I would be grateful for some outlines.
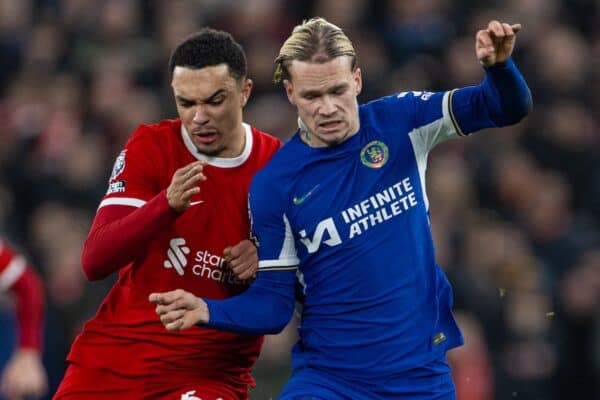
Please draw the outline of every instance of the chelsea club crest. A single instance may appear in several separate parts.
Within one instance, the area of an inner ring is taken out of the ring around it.
[[[362,163],[368,167],[377,169],[383,167],[388,160],[389,156],[389,151],[387,146],[385,143],[376,140],[370,142],[362,148],[360,155]]]

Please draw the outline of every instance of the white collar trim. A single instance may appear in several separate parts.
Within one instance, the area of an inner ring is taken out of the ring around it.
[[[183,123],[181,125],[181,135],[184,143],[189,152],[198,160],[206,160],[209,165],[224,168],[233,168],[241,165],[249,158],[253,144],[253,137],[250,125],[242,122],[245,132],[245,145],[242,153],[238,156],[230,158],[208,156],[198,151],[189,136],[188,132]]]

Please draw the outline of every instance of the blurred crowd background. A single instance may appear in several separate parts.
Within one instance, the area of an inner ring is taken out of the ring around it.
[[[322,15],[343,28],[356,45],[365,83],[361,101],[405,90],[442,90],[479,83],[484,75],[474,53],[474,34],[491,19],[522,23],[514,57],[533,91],[535,110],[522,124],[500,130],[494,129],[440,145],[429,158],[428,191],[438,261],[454,284],[456,314],[466,338],[466,346],[449,352],[460,400],[525,399],[600,399],[600,33],[600,0],[384,0],[247,0],[0,0],[0,233],[24,252],[42,275],[46,286],[47,310],[44,359],[53,391],[64,373],[66,352],[85,320],[92,316],[115,278],[90,284],[80,270],[81,249],[117,154],[138,124],[176,117],[167,66],[170,52],[183,37],[206,25],[230,31],[246,50],[255,90],[245,112],[245,120],[285,140],[295,131],[296,117],[281,88],[272,84],[273,60],[292,27],[308,17]],[[255,400],[276,396],[289,372],[289,350],[296,336],[292,325],[281,335],[269,337],[255,375],[259,385],[252,395]],[[13,340],[10,299],[0,299],[0,359],[7,359]]]

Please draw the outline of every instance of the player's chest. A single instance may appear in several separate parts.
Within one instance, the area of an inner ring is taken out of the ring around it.
[[[316,164],[308,167],[305,173],[295,181],[290,194],[291,199],[288,208],[290,226],[300,255],[311,255],[315,253],[342,248],[344,244],[356,243],[369,237],[381,233],[381,229],[390,228],[395,229],[413,219],[426,215],[418,170],[413,160],[390,159],[388,150],[379,144],[367,154],[359,154],[359,158]]]

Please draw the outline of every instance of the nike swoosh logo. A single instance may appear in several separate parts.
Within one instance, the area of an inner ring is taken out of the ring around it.
[[[318,184],[314,187],[308,192],[302,196],[300,197],[295,197],[294,195],[293,202],[295,205],[299,205],[303,203],[320,185],[321,184]]]
[[[192,206],[203,203],[205,201],[200,200],[200,201],[191,202],[190,205],[191,206]]]

